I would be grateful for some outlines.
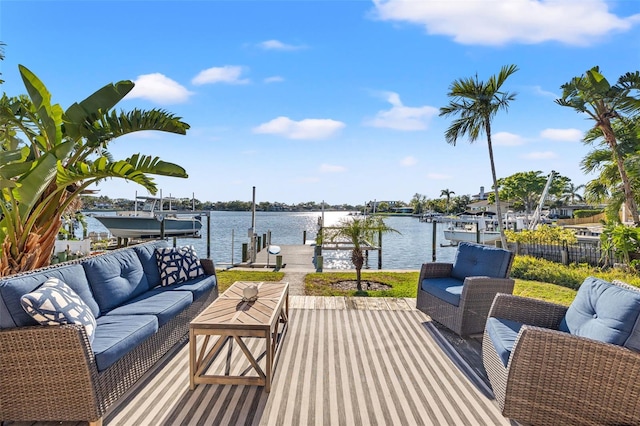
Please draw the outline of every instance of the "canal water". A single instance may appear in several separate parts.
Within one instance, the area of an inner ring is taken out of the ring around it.
[[[384,234],[382,238],[382,269],[419,269],[422,263],[432,261],[433,254],[432,245],[433,224],[420,222],[417,218],[404,216],[392,216],[384,218],[386,224],[400,232]],[[249,243],[249,229],[251,225],[251,212],[226,212],[212,211],[210,218],[211,222],[210,255],[218,266],[241,262],[242,243]],[[261,236],[270,232],[272,245],[292,245],[303,244],[303,236],[305,230],[307,240],[315,240],[318,230],[318,222],[323,214],[319,212],[256,212],[256,234]],[[324,269],[353,269],[349,251],[324,250]],[[452,262],[456,251],[455,247],[441,246],[449,244],[442,231],[443,224],[437,224],[436,233],[436,261]],[[178,238],[177,245],[193,245],[200,256],[204,257],[207,253],[207,217],[203,217],[202,238]],[[324,212],[324,226],[332,226],[337,224],[341,218],[347,217],[348,212]],[[88,213],[87,217],[88,232],[109,232],[106,228]],[[378,263],[377,251],[370,251],[367,267],[376,270]]]

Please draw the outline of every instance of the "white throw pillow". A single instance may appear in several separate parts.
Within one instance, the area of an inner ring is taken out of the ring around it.
[[[24,310],[39,323],[43,325],[80,324],[85,327],[89,341],[92,342],[95,336],[96,320],[90,309],[75,291],[62,281],[56,278],[50,278],[33,292],[21,296],[21,304]]]

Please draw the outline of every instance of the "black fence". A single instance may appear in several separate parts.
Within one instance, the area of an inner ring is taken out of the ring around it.
[[[509,243],[509,249],[520,255],[527,255],[548,260],[567,265],[571,263],[584,263],[594,266],[604,266],[622,262],[610,251],[604,254],[599,241],[580,241],[575,244],[570,244],[560,241],[542,241],[537,239],[525,242]]]

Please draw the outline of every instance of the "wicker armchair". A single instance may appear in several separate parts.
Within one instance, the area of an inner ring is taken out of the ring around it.
[[[418,286],[416,307],[435,320],[461,336],[479,334],[483,332],[489,310],[496,293],[512,293],[515,280],[508,278],[513,258],[513,253],[502,249],[470,243],[460,243],[454,263],[426,263],[422,265]]]
[[[490,321],[494,318],[525,324],[520,328],[505,366],[491,338],[488,324],[483,337],[483,362],[496,398],[504,416],[523,424],[540,425],[640,425],[640,353],[632,349],[579,336],[557,330],[565,315],[567,307],[533,299],[503,294],[498,294],[489,313]]]

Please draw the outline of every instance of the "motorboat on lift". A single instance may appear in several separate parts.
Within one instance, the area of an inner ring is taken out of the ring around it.
[[[445,238],[451,242],[451,244],[456,245],[460,242],[475,242],[483,244],[489,244],[494,242],[500,240],[500,232],[498,220],[494,219],[492,213],[490,217],[487,212],[483,212],[479,215],[463,215],[452,218],[443,218],[439,220],[446,223],[444,231]],[[556,172],[551,170],[535,211],[532,215],[520,214],[514,214],[510,211],[505,214],[502,226],[506,229],[517,231],[525,229],[533,230],[540,224],[547,223],[547,219],[542,214],[542,209]]]
[[[176,211],[171,209],[170,204],[173,198],[163,198],[143,196],[136,196],[135,211],[119,211],[114,215],[94,215],[93,217],[104,225],[114,237],[129,238],[159,238],[162,234],[162,226],[164,222],[164,236],[169,237],[177,236],[190,237],[199,237],[202,226],[201,217],[196,215],[178,215]],[[169,202],[169,210],[163,210],[163,202]],[[137,208],[138,199],[144,202],[141,210]]]

